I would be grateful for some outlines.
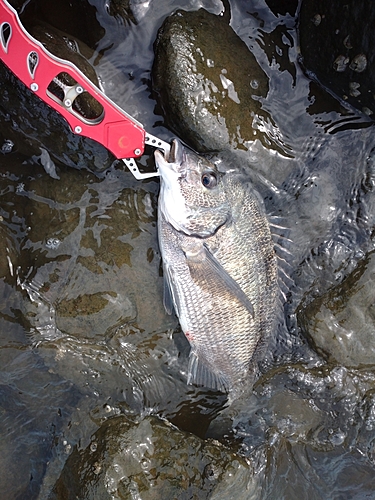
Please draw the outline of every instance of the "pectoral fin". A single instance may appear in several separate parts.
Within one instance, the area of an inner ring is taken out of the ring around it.
[[[205,284],[208,290],[215,290],[216,294],[223,294],[223,296],[228,294],[243,304],[248,310],[252,317],[254,317],[254,308],[248,297],[237,283],[212,254],[206,245],[203,245],[202,251],[196,256],[187,257],[187,261],[192,279],[198,283]]]
[[[180,310],[178,296],[176,288],[174,281],[172,269],[168,266],[164,265],[163,268],[164,279],[163,288],[163,299],[164,307],[167,313],[167,314],[171,315],[174,308],[177,315],[179,315],[179,308]]]

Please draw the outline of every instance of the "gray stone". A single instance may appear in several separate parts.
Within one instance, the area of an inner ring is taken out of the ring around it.
[[[375,268],[375,253],[370,253],[341,284],[335,287],[323,296],[316,299],[299,313],[299,322],[308,337],[318,350],[331,361],[347,366],[358,367],[362,365],[375,365],[375,290],[374,286]]]

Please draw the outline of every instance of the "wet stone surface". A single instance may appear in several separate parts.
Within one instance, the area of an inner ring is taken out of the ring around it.
[[[198,12],[178,11],[167,18],[159,32],[155,47],[155,62],[153,70],[153,87],[159,95],[161,105],[168,125],[198,151],[246,148],[246,143],[262,136],[261,132],[254,127],[254,120],[267,121],[271,117],[261,109],[261,101],[268,93],[268,78],[244,43],[235,33],[226,19],[209,13],[201,8]]]
[[[27,29],[38,20],[38,23],[45,23],[58,29],[74,38],[76,38],[86,46],[93,48],[104,35],[104,30],[97,18],[98,8],[93,4],[86,2],[72,2],[68,0],[57,0],[52,9],[49,0],[34,0],[30,3],[23,0],[11,0],[9,3],[14,6],[22,17],[22,21]]]
[[[300,13],[299,26],[299,35],[303,65],[307,71],[316,76],[321,83],[342,99],[346,101],[364,113],[374,118],[375,108],[374,92],[375,88],[375,72],[373,48],[374,44],[374,33],[372,28],[375,18],[375,8],[371,2],[359,2],[351,0],[344,4],[339,1],[330,2],[309,0],[303,0]]]
[[[314,344],[316,348],[320,350],[334,362],[347,366],[375,365],[375,340],[374,311],[375,296],[374,287],[374,254],[370,253],[358,264],[353,272],[339,285],[333,288],[326,294],[314,300],[307,308],[302,310],[299,319],[299,323]]]
[[[118,416],[106,421],[92,437],[90,444],[83,450],[74,449],[67,462],[49,498],[54,499],[67,499],[84,498],[88,500],[118,498],[131,499],[137,496],[145,499],[164,498],[231,498],[235,490],[243,498],[242,491],[247,490],[249,497],[252,496],[252,472],[245,460],[237,456],[218,443],[210,440],[203,441],[194,436],[183,433],[170,425],[153,417],[146,417],[138,423],[124,416]]]

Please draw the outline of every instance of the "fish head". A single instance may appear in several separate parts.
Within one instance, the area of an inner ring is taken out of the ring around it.
[[[224,173],[218,171],[214,163],[183,146],[179,140],[174,138],[170,151],[164,155],[161,151],[155,151],[155,161],[160,173],[161,185],[159,200],[159,209],[167,222],[177,230],[191,236],[206,237],[215,233],[217,229],[227,222],[230,216],[230,209],[225,190]]]

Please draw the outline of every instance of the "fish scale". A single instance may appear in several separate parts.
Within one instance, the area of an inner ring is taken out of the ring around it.
[[[188,373],[188,382],[228,392],[238,392],[250,377],[252,368],[261,346],[265,345],[275,322],[278,292],[277,261],[269,227],[262,203],[251,187],[241,182],[235,173],[220,174],[215,165],[183,147],[178,141],[174,141],[173,150],[168,158],[159,153],[155,154],[161,178],[161,187],[158,218],[159,238],[167,287],[166,308],[170,299],[179,318],[181,326],[191,346]],[[215,180],[213,189],[203,186],[204,175]]]

